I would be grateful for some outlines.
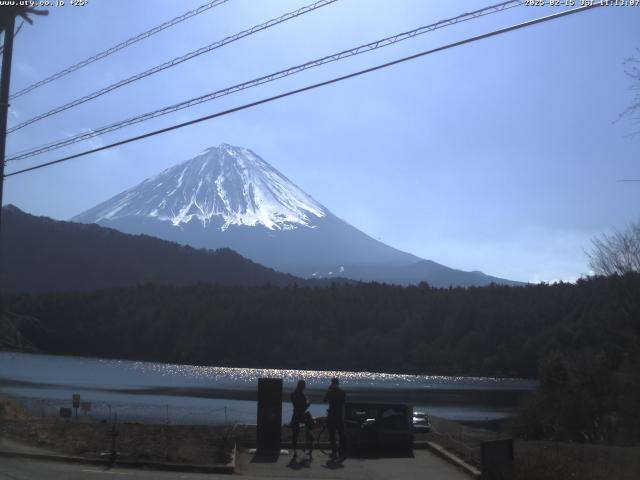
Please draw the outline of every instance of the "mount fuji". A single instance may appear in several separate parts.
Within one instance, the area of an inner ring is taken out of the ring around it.
[[[155,176],[72,218],[74,222],[95,223],[131,234],[145,234],[200,248],[230,248],[254,261],[281,271],[304,277],[341,277],[401,284],[412,284],[425,281],[434,286],[478,286],[492,283],[517,284],[511,281],[489,276],[479,272],[464,272],[397,250],[370,237],[336,216],[252,151],[245,148],[223,144],[208,149],[191,159],[167,169]]]

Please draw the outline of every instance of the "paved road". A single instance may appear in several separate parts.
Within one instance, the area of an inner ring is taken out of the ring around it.
[[[215,479],[228,480],[233,477],[226,475],[198,474],[188,473],[164,472],[159,471],[123,469],[118,468],[108,469],[102,467],[78,464],[3,458],[0,458],[0,480],[91,480],[112,479],[135,480],[151,480],[155,479],[164,480],[176,479],[195,480],[211,480]]]
[[[316,479],[374,480],[427,478],[436,480],[470,480],[468,476],[446,462],[426,451],[416,451],[414,458],[356,459],[348,459],[341,465],[328,462],[326,456],[318,453],[311,462],[300,459],[293,461],[290,455],[280,455],[275,462],[259,462],[249,453],[240,454],[237,473],[248,480],[258,480],[268,478],[272,480],[289,480],[293,478]],[[229,479],[234,477],[228,475],[214,474],[182,473],[120,468],[106,469],[102,467],[78,464],[4,458],[0,458],[0,480],[93,480],[121,478],[127,480],[164,480],[175,479],[196,480]]]
[[[341,464],[330,462],[326,456],[321,453],[316,453],[311,461],[300,458],[294,460],[290,455],[280,455],[275,462],[263,462],[248,453],[240,455],[237,469],[239,473],[253,479],[269,478],[273,480],[281,479],[288,480],[294,478],[317,479],[372,480],[384,480],[393,479],[404,480],[424,478],[438,480],[469,480],[470,477],[445,461],[425,450],[416,450],[413,457],[405,458],[357,459],[347,459]]]

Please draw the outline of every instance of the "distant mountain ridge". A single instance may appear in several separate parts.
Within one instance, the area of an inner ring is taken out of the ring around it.
[[[405,284],[413,284],[425,281],[436,287],[486,285],[491,283],[510,284],[518,283],[477,272],[463,272],[401,251],[377,241],[336,216],[252,151],[246,148],[224,144],[208,149],[190,160],[180,163],[92,208],[72,218],[74,222],[95,223],[132,234],[145,234],[200,248],[230,248],[260,264],[304,278],[341,276],[352,279]]]
[[[100,226],[60,221],[28,214],[9,204],[2,209],[1,250],[0,288],[5,292],[85,291],[108,287],[126,287],[147,284],[186,286],[201,282],[231,286],[259,286],[267,284],[278,286],[310,283],[302,279],[261,266],[228,249],[214,250],[200,250],[144,235],[134,236]]]

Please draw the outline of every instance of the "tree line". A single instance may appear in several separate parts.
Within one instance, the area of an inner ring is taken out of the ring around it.
[[[327,288],[305,287],[229,287],[203,284],[187,287],[148,286],[100,290],[88,293],[15,294],[4,298],[10,312],[37,318],[39,322],[24,326],[26,336],[42,352],[218,365],[390,371],[394,372],[537,377],[540,361],[551,352],[599,350],[616,359],[637,345],[638,331],[639,275],[622,277],[596,278],[571,284],[435,289],[425,285],[402,287],[375,283],[336,285]]]

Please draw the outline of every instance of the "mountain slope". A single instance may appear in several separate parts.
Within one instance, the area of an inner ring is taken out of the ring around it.
[[[148,236],[133,236],[96,225],[87,225],[53,220],[49,218],[32,216],[13,206],[5,206],[2,213],[3,221],[0,240],[2,247],[0,278],[0,288],[4,291],[18,291],[39,292],[53,290],[90,290],[104,287],[133,286],[148,283],[174,285],[190,285],[200,282],[245,286],[270,284],[280,286],[305,282],[290,275],[280,273],[257,264],[228,249],[213,251],[198,250]]]
[[[280,173],[248,149],[235,148],[225,144],[219,147],[206,150],[191,160],[172,167],[101,204],[73,218],[76,222],[93,223],[132,216],[156,218],[178,226],[196,221],[204,227],[214,222],[223,232],[231,226],[263,226],[271,230],[294,229],[296,225],[311,226],[313,219],[325,217],[325,209]]]
[[[249,149],[223,144],[206,150],[192,159],[174,166],[73,218],[75,222],[96,223],[128,233],[146,234],[200,248],[230,248],[263,265],[304,277],[332,277],[338,275],[348,278],[406,284],[426,281],[435,286],[461,285],[465,286],[515,282],[488,276],[478,272],[462,272],[395,249],[374,239],[337,217],[261,158]]]

